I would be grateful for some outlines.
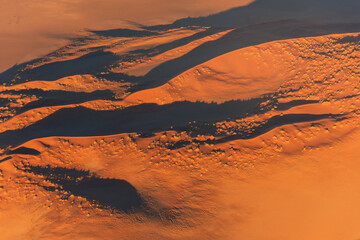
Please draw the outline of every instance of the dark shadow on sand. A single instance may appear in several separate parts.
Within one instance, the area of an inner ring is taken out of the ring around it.
[[[332,23],[338,22],[343,23],[359,22],[360,18],[358,11],[360,8],[360,2],[352,0],[304,0],[300,1],[296,0],[257,0],[246,6],[238,7],[218,13],[203,17],[179,19],[169,26],[175,27],[194,26],[240,27],[242,26],[270,22],[286,20],[303,20],[315,22]],[[159,29],[159,27],[155,28],[147,28],[149,29]]]
[[[21,78],[21,82],[28,81],[40,80],[51,81],[57,80],[64,77],[81,74],[91,74],[95,75],[101,72],[106,71],[107,67],[119,60],[119,56],[110,52],[102,51],[95,51],[97,52],[92,52],[78,58],[71,60],[48,63],[32,69],[25,70],[21,70],[21,66],[25,67],[26,64],[20,66],[16,66],[1,74],[0,75],[0,82],[8,82],[14,78],[15,76],[19,76]]]
[[[0,134],[0,146],[18,145],[32,139],[53,136],[98,136],[132,132],[159,131],[168,129],[175,127],[187,126],[189,122],[198,121],[214,122],[221,121],[231,118],[239,118],[243,117],[247,114],[258,111],[259,104],[267,100],[267,98],[259,98],[242,101],[232,101],[221,104],[196,102],[177,102],[165,105],[149,104],[143,104],[122,109],[106,111],[98,111],[82,107],[60,109],[49,116],[24,129],[4,132]]]
[[[186,131],[195,136],[204,134],[216,135],[217,130],[212,123],[232,119],[240,119],[246,116],[267,111],[259,108],[260,104],[269,98],[260,98],[243,101],[232,101],[221,104],[211,103],[211,104],[199,102],[195,103],[187,102],[177,102],[165,105],[147,104],[143,104],[119,110],[103,111],[98,111],[82,107],[69,108],[61,109],[47,117],[24,129],[9,131],[0,134],[0,146],[4,147],[13,146],[17,146],[32,139],[54,136],[99,136],[135,132],[140,133],[143,137],[152,136],[152,132],[158,132],[173,129],[179,131]],[[322,119],[337,118],[342,115],[323,114],[319,115],[313,114],[291,114],[282,116],[275,116],[256,127],[249,133],[247,129],[241,130],[236,130],[236,134],[229,136],[224,136],[215,143],[224,142],[239,139],[247,139],[256,137],[267,132],[276,127],[284,125],[305,122],[317,121]],[[292,106],[294,106],[313,103],[298,101],[283,106],[279,104],[280,109],[287,109]]]
[[[17,148],[8,152],[7,154],[9,155],[16,154],[33,155],[35,156],[40,155],[40,152],[35,149],[31,148],[24,147],[20,147],[18,148]]]
[[[142,30],[123,29],[109,29],[111,30],[93,31],[89,31],[99,36],[110,37],[141,37],[154,36],[159,35],[159,33],[154,31]]]
[[[27,165],[21,170],[44,177],[48,181],[54,184],[57,187],[50,187],[42,186],[47,190],[51,191],[60,190],[64,190],[75,196],[79,196],[84,198],[93,203],[100,205],[100,207],[110,208],[111,209],[129,213],[135,211],[141,207],[143,203],[143,201],[136,189],[128,182],[124,180],[107,178],[102,178],[90,173],[89,171],[46,166],[44,167]]]

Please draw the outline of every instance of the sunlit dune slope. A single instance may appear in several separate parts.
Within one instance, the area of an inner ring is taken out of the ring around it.
[[[178,101],[189,101],[193,102],[200,101],[221,103],[232,100],[241,100],[260,97],[260,96],[274,92],[281,84],[291,79],[296,79],[306,77],[315,64],[318,71],[323,71],[326,75],[328,69],[334,66],[331,60],[324,62],[320,65],[316,64],[323,60],[321,56],[312,58],[314,51],[328,51],[324,48],[336,48],[339,52],[339,57],[351,50],[345,49],[349,46],[342,46],[336,39],[338,35],[313,38],[298,39],[267,43],[253,47],[243,48],[215,58],[207,62],[190,69],[159,87],[154,88],[137,92],[128,96],[124,101],[129,104],[148,103],[166,104]],[[347,66],[353,64],[357,64],[356,58],[353,60],[348,60],[352,63],[342,63]],[[352,52],[348,57],[352,59],[359,53]],[[350,39],[358,34],[348,36]]]
[[[207,62],[190,69],[176,77],[160,87],[142,91],[133,94],[126,98],[126,102],[151,103],[164,104],[179,101],[194,101],[215,102],[220,103],[232,100],[241,100],[259,97],[265,94],[275,91],[286,79],[293,78],[296,72],[300,72],[304,66],[295,62],[299,60],[298,51],[294,43],[290,41],[275,43],[269,43],[254,47],[250,47],[234,51],[224,55],[215,58]]]

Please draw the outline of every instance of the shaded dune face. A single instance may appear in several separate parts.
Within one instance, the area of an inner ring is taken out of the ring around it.
[[[262,239],[323,240],[356,239],[360,234],[358,227],[360,212],[356,200],[359,196],[359,151],[358,147],[360,119],[360,26],[355,1],[315,1],[312,6],[310,1],[260,0],[250,5],[202,18],[181,19],[173,24],[140,28],[136,30],[118,29],[89,32],[46,56],[15,66],[0,74],[0,239],[76,239],[241,239],[258,240]],[[347,14],[332,18],[336,13]],[[9,220],[10,213],[17,221]]]
[[[20,154],[33,155],[37,156],[35,155],[40,155],[40,152],[34,149],[30,148],[22,147],[18,147],[20,148],[17,148],[9,152],[11,153],[8,154]]]
[[[71,194],[77,196],[82,197],[103,207],[108,207],[112,209],[127,212],[134,211],[142,205],[142,200],[136,189],[124,180],[100,178],[89,173],[89,171],[80,171],[75,169],[57,168],[53,168],[50,166],[24,166],[22,170],[26,172],[45,177],[46,180],[56,185],[53,187],[43,186],[43,188],[49,191],[62,190],[67,191]]]
[[[238,101],[230,102],[218,105],[201,103],[179,102],[161,106],[154,104],[144,104],[127,108],[122,110],[98,111],[82,107],[74,108],[65,108],[60,110],[28,127],[21,130],[4,132],[1,136],[1,143],[3,147],[11,145],[17,145],[35,138],[40,138],[52,136],[96,136],[116,134],[127,132],[156,132],[184,127],[191,121],[220,121],[231,117],[244,116],[263,101],[263,99],[256,99],[247,101]]]
[[[359,2],[350,0],[341,1],[335,0],[318,0],[314,1],[306,0],[302,1],[292,0],[257,0],[246,6],[242,7],[234,8],[230,10],[208,16],[209,17],[189,18],[177,20],[173,24],[176,26],[194,26],[225,26],[236,27],[272,21],[279,21],[291,19],[293,20],[334,23],[339,22],[346,23],[359,22],[360,18],[355,13],[360,6]]]

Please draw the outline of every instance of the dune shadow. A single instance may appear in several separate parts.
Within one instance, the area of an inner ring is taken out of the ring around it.
[[[21,77],[16,82],[32,81],[37,80],[52,81],[57,80],[64,77],[81,74],[92,74],[94,75],[101,72],[106,71],[107,67],[119,60],[119,56],[113,53],[104,51],[96,51],[84,55],[78,58],[70,60],[47,63],[38,67],[31,69],[23,69],[20,67],[24,67],[28,64],[23,64],[20,66],[16,66],[1,74],[0,75],[0,82],[8,82],[12,80],[16,76]]]
[[[158,55],[165,52],[185,45],[192,42],[223,31],[228,30],[231,28],[214,27],[210,27],[205,30],[201,31],[189,36],[175,40],[175,41],[170,42],[159,45],[152,48],[146,49],[140,49],[131,51],[131,53],[135,54],[139,54],[149,56],[153,56]]]
[[[204,135],[209,135],[217,136],[219,139],[207,140],[200,140],[192,139],[192,141],[182,140],[172,143],[168,144],[166,147],[169,149],[176,149],[184,147],[190,145],[194,143],[201,144],[219,144],[241,139],[252,139],[262,135],[278,127],[293,124],[297,124],[307,122],[311,122],[323,120],[327,119],[331,119],[337,121],[343,119],[343,115],[339,114],[288,114],[286,115],[277,115],[260,124],[257,126],[250,129],[246,128],[242,129],[236,129],[228,128],[229,131],[233,131],[235,134],[228,135],[224,136],[224,134],[219,134],[216,126],[210,123],[198,123],[189,125],[187,128],[175,128],[175,130],[180,131],[184,131],[188,132],[191,136]]]
[[[46,190],[53,191],[58,190],[67,192],[72,195],[85,198],[90,202],[100,205],[100,206],[129,213],[138,209],[142,206],[143,201],[136,189],[128,182],[124,180],[107,178],[102,178],[92,174],[88,171],[48,166],[44,167],[27,165],[22,169],[26,172],[32,173],[43,177],[48,181],[54,184],[56,187],[49,187],[43,186]]]
[[[344,44],[348,43],[355,44],[359,44],[360,40],[360,35],[356,35],[358,36],[348,36],[341,38],[336,41],[336,43]]]
[[[17,148],[13,150],[12,150],[8,153],[6,153],[10,155],[15,154],[35,155],[34,156],[40,155],[40,152],[35,149],[31,148],[24,147],[21,147]]]
[[[288,114],[286,115],[278,115],[271,118],[263,124],[257,127],[252,129],[252,132],[242,132],[216,140],[214,143],[221,143],[235,140],[240,139],[251,139],[257,137],[266,133],[277,127],[298,123],[311,122],[327,119],[332,119],[336,121],[344,116],[340,114]]]
[[[82,107],[67,108],[61,109],[34,124],[23,129],[0,133],[0,145],[12,146],[21,144],[32,139],[53,136],[96,136],[116,134],[133,132],[160,131],[185,126],[194,121],[201,122],[211,122],[222,121],[231,118],[240,118],[250,113],[254,113],[258,110],[259,104],[267,100],[269,98],[258,98],[242,101],[231,101],[220,104],[212,103],[194,102],[177,102],[165,105],[149,104],[142,104],[122,109],[115,110],[99,111]]]
[[[2,163],[12,159],[12,157],[10,156],[8,156],[2,159],[0,159],[0,163]]]
[[[28,90],[17,90],[3,91],[2,93],[14,95],[36,96],[39,99],[26,104],[22,107],[17,109],[17,114],[36,108],[54,106],[73,104],[78,104],[90,101],[97,100],[114,100],[114,93],[109,90],[98,90],[91,92],[77,92],[58,90],[51,90],[47,91],[40,89],[32,89]]]
[[[0,98],[0,106],[4,106],[9,104],[11,102],[9,98]]]
[[[360,19],[358,12],[360,5],[359,1],[347,0],[338,1],[326,0],[315,0],[317,1],[307,0],[298,1],[296,0],[257,0],[248,5],[237,7],[218,13],[203,17],[187,18],[176,20],[171,26],[175,27],[196,26],[216,26],[237,27],[273,21],[271,22],[290,19],[295,20],[303,20],[330,23],[339,22],[358,22]]]
[[[154,31],[142,30],[123,29],[109,29],[111,30],[93,31],[89,31],[99,36],[108,37],[141,37],[154,36],[159,35],[159,33]]]
[[[270,99],[266,97],[241,101],[231,101],[220,104],[212,103],[194,102],[177,102],[165,105],[149,104],[143,104],[122,109],[101,111],[90,109],[83,107],[65,108],[57,111],[45,118],[23,129],[8,131],[0,134],[0,146],[6,147],[11,146],[17,146],[32,139],[55,136],[99,136],[116,134],[137,132],[142,137],[153,136],[153,132],[159,132],[173,129],[177,131],[187,131],[191,136],[204,135],[218,135],[217,128],[213,123],[233,119],[238,119],[260,113],[265,112],[276,103],[272,103],[263,109],[260,108],[260,104]],[[236,134],[229,136],[220,135],[216,143],[224,142],[239,139],[246,139],[253,138],[271,130],[276,127],[289,124],[314,121],[331,118],[335,118],[339,117],[338,115],[326,114],[319,115],[313,114],[292,114],[281,116],[275,116],[253,128],[250,133],[248,128],[240,129],[233,129]],[[316,101],[294,101],[289,103],[277,104],[280,109],[288,109],[295,106],[314,103]],[[177,143],[180,146],[184,144]]]

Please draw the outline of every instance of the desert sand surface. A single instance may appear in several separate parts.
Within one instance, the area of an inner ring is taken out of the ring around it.
[[[210,14],[251,3],[254,0],[224,0],[220,2],[215,0],[183,0],[179,1],[159,0],[78,0],[74,1],[62,0],[47,1],[43,0],[2,0],[0,10],[0,70],[1,72],[16,64],[36,58],[40,57],[68,43],[69,39],[77,35],[79,30],[94,29],[108,29],[121,27],[132,28],[137,28],[142,25],[168,24],[180,18],[205,16]]]
[[[181,19],[170,24],[81,31],[61,47],[38,58],[13,66],[0,74],[0,240],[76,239],[85,240],[145,239],[154,240],[332,240],[359,239],[360,208],[358,202],[360,195],[360,71],[360,21],[351,6],[335,0],[326,6],[322,0],[317,1],[311,6],[292,0],[286,3],[282,0],[259,0],[248,5],[205,17]],[[323,21],[323,17],[331,16],[346,11],[347,18],[334,17],[331,21]],[[264,7],[283,6],[271,10],[265,17]],[[297,7],[296,13],[289,19],[290,6]],[[346,0],[348,4],[355,8],[358,3]],[[180,11],[169,16],[178,18]],[[246,13],[242,22],[239,13]]]

